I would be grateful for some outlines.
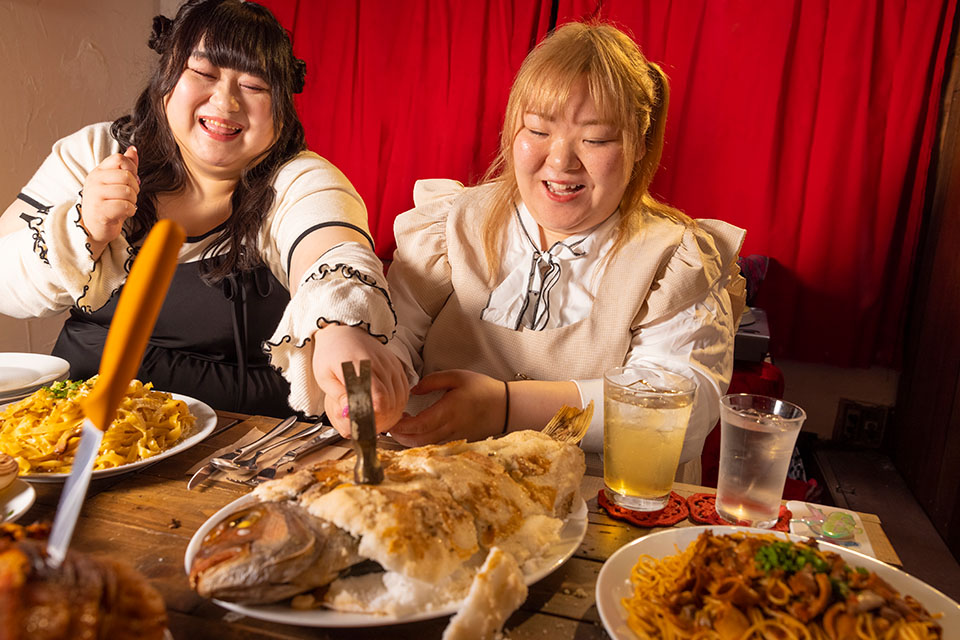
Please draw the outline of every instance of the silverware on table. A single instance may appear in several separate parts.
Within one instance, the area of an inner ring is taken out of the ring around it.
[[[258,462],[261,456],[270,451],[279,447],[312,435],[323,429],[325,425],[319,423],[311,425],[288,437],[269,444],[258,450],[250,457],[243,459],[227,460],[223,457],[213,458],[210,462],[221,471],[245,474],[256,474],[259,470]]]
[[[242,457],[256,450],[264,443],[285,433],[296,424],[296,416],[291,416],[284,420],[260,438],[250,443],[231,452],[219,457],[221,460],[232,461]],[[188,482],[188,490],[191,490],[207,478],[215,471],[219,470],[212,459],[194,473]]]
[[[323,430],[306,442],[286,452],[276,461],[258,472],[255,477],[240,481],[247,485],[255,486],[265,481],[274,479],[281,468],[316,450],[336,443],[343,439],[332,425],[321,425]]]

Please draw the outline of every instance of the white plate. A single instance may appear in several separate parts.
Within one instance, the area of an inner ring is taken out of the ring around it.
[[[630,571],[642,554],[658,558],[675,554],[684,549],[705,530],[710,530],[716,535],[741,532],[767,534],[774,533],[779,536],[788,535],[768,530],[730,526],[699,526],[664,530],[635,540],[619,549],[604,564],[598,576],[596,591],[596,602],[603,625],[614,640],[637,640],[637,636],[628,628],[626,611],[621,603],[622,599],[631,595],[633,591],[630,582]],[[869,556],[832,544],[818,541],[819,548],[837,553],[852,567],[862,567],[876,573],[902,595],[908,594],[914,597],[932,614],[942,613],[939,623],[944,630],[960,628],[960,606],[944,594],[911,575]],[[807,537],[789,534],[792,541],[804,541]]]
[[[39,388],[30,390],[22,394],[17,393],[13,395],[0,398],[0,412],[8,406],[17,402],[29,396]]]
[[[26,512],[34,503],[36,496],[34,488],[28,483],[17,477],[11,484],[0,492],[0,522],[14,522]]]
[[[188,437],[180,441],[174,446],[152,457],[112,468],[96,470],[92,472],[92,479],[103,478],[130,472],[177,454],[193,446],[206,438],[215,428],[217,424],[217,416],[213,409],[201,401],[179,394],[171,393],[171,397],[184,401],[192,414],[196,417],[196,422]],[[63,482],[69,477],[69,473],[37,473],[35,474],[22,474],[18,477],[34,482]]]
[[[461,603],[457,602],[425,612],[397,616],[339,612],[327,609],[296,610],[284,604],[264,605],[244,605],[217,600],[212,601],[227,609],[253,618],[286,624],[313,627],[373,627],[412,622],[442,617],[453,614],[458,610]],[[587,505],[582,499],[578,508],[568,516],[560,533],[560,541],[551,547],[552,552],[539,563],[537,569],[525,575],[525,584],[530,585],[545,577],[563,565],[579,547],[585,535],[587,527]],[[185,568],[187,573],[203,539],[214,526],[230,514],[256,502],[256,498],[250,493],[227,505],[208,519],[192,537],[185,554]]]
[[[27,395],[41,386],[67,375],[69,371],[69,363],[61,358],[49,355],[30,353],[0,353],[0,399],[4,399]]]

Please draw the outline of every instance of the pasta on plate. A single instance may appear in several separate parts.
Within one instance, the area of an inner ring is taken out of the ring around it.
[[[815,541],[793,542],[774,535],[736,534],[717,536],[705,531],[681,553],[659,559],[642,555],[631,572],[633,595],[622,600],[630,629],[640,638],[710,640],[767,638],[821,640],[861,639],[914,640],[940,639],[943,631],[933,615],[911,596],[899,594],[874,572],[848,566],[838,554],[818,549]]]
[[[97,376],[85,381],[58,382],[40,389],[26,398],[6,407],[0,415],[0,451],[15,457],[22,474],[69,473],[79,438],[84,417],[80,402],[93,388]],[[119,406],[116,418],[106,430],[94,466],[94,470],[109,469],[151,457],[168,449],[190,433],[196,420],[184,401],[174,398],[168,393],[153,390],[152,384],[132,380]]]

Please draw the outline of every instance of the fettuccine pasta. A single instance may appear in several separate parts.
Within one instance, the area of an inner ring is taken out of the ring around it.
[[[770,535],[734,534],[719,536],[704,532],[682,552],[659,559],[643,555],[630,572],[634,594],[622,600],[631,630],[641,639],[682,640],[740,640],[763,639],[790,640],[933,640],[942,638],[942,630],[936,619],[909,595],[900,595],[874,572],[849,567],[838,554],[818,549],[815,541],[793,542]]]
[[[96,377],[86,381],[60,382],[40,389],[30,396],[7,407],[0,415],[0,451],[15,457],[21,473],[69,473],[78,443],[84,415],[79,402],[93,387]],[[191,431],[196,419],[182,400],[174,399],[169,393],[154,391],[151,383],[144,384],[137,380],[132,380],[119,406],[115,420],[105,431],[94,469],[108,469],[151,457],[168,449]]]

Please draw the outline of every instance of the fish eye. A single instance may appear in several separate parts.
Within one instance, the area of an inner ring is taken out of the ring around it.
[[[262,512],[258,509],[252,509],[236,514],[233,518],[228,521],[227,525],[229,528],[242,529],[252,527],[262,516]]]

